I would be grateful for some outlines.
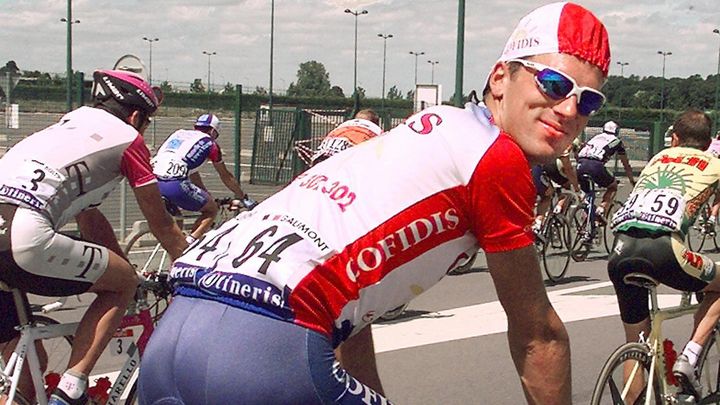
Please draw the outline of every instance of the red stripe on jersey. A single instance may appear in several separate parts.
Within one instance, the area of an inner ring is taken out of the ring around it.
[[[142,136],[138,134],[134,141],[124,150],[121,159],[120,171],[127,179],[130,186],[134,188],[148,184],[156,180],[156,178],[152,171],[150,160],[150,153],[145,144]]]
[[[358,299],[360,290],[375,284],[395,269],[439,245],[462,236],[469,230],[469,222],[465,208],[468,204],[467,187],[459,186],[430,196],[397,214],[349,245],[342,251],[314,269],[298,284],[291,294],[289,302],[295,313],[295,323],[331,336],[334,320],[338,318],[343,308],[349,301]]]
[[[220,148],[217,142],[213,141],[208,157],[209,160],[216,163],[222,161],[222,153]]]
[[[508,251],[524,247],[533,243],[534,237],[531,229],[535,193],[528,161],[518,144],[505,133],[501,133],[496,141],[483,156],[474,172],[469,185],[470,205],[474,211],[472,229],[478,240],[479,245],[488,253]]]

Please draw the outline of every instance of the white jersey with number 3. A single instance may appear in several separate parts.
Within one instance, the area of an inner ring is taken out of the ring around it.
[[[71,220],[82,210],[97,206],[105,199],[124,176],[132,187],[138,187],[156,181],[149,162],[150,155],[142,137],[136,129],[107,112],[96,108],[82,107],[65,115],[58,123],[31,135],[12,147],[0,160],[0,201],[14,204],[41,212],[50,220],[56,230]]]

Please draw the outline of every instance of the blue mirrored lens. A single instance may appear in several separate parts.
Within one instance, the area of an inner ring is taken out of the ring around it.
[[[604,98],[600,94],[594,93],[586,90],[581,93],[580,99],[578,103],[578,111],[582,116],[587,116],[599,110],[602,106],[604,102]]]
[[[537,78],[542,87],[543,91],[550,97],[556,100],[564,99],[570,93],[574,86],[570,80],[558,72],[548,69],[544,69],[537,72]]]

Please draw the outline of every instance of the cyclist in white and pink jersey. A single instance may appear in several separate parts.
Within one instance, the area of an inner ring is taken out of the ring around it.
[[[52,296],[68,296],[88,291],[98,294],[82,318],[75,335],[68,368],[51,398],[50,404],[86,404],[87,377],[121,320],[138,284],[136,273],[120,249],[111,225],[97,208],[123,178],[127,179],[153,232],[173,258],[178,257],[187,245],[174,221],[165,212],[149,160],[150,155],[142,136],[160,102],[159,94],[140,75],[120,70],[98,70],[93,73],[95,107],[81,107],[63,116],[58,123],[29,136],[10,149],[0,160],[0,281],[30,293]],[[4,340],[14,337],[6,331],[17,323],[14,305],[2,307]],[[77,222],[80,240],[60,233],[61,229],[73,219]]]
[[[532,231],[534,191],[529,166],[550,161],[561,154],[586,125],[590,115],[601,107],[605,97],[598,91],[607,76],[610,59],[609,43],[604,25],[587,9],[571,3],[555,3],[539,8],[522,19],[488,78],[483,104],[468,103],[464,109],[437,105],[411,116],[404,124],[344,151],[310,168],[278,193],[198,240],[174,264],[171,276],[177,292],[145,351],[138,385],[142,404],[208,404],[232,402],[246,404],[388,404],[377,370],[370,326],[378,317],[429,289],[451,269],[482,247],[498,297],[507,315],[509,347],[529,403],[571,404],[569,340],[567,332],[548,299],[541,276]]]
[[[238,182],[227,168],[222,158],[222,153],[219,145],[216,141],[220,133],[221,122],[215,114],[203,114],[195,120],[194,130],[177,130],[166,139],[152,160],[153,170],[158,179],[158,183],[161,194],[170,202],[180,208],[201,213],[187,238],[189,244],[211,228],[218,212],[219,208],[202,181],[199,172],[201,166],[207,161],[211,162],[224,185],[234,193],[237,201],[242,201],[246,208],[252,209],[257,203],[245,194]]]

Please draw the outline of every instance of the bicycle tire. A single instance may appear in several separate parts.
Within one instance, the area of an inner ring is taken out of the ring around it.
[[[573,220],[576,230],[573,242],[572,244],[570,256],[574,261],[579,262],[586,260],[590,250],[590,246],[582,242],[582,238],[589,224],[589,220],[587,206],[583,203],[576,211],[573,216]]]
[[[716,404],[720,403],[720,341],[717,340],[717,336],[720,331],[716,326],[711,334],[709,339],[704,346],[698,358],[697,365],[699,372],[698,378],[703,387],[699,404]]]
[[[380,319],[385,320],[393,320],[399,317],[405,310],[409,304],[407,303],[392,309],[380,316]]]
[[[551,215],[546,222],[543,234],[544,238],[541,254],[543,270],[551,281],[556,282],[562,279],[566,273],[569,265],[570,257],[570,249],[567,243],[567,232],[568,224],[560,217],[556,215]]]
[[[155,244],[151,250],[133,250],[136,246],[141,238],[151,232],[145,232],[134,236],[126,245],[124,251],[125,255],[136,270],[145,273],[157,273],[165,271],[169,271],[172,261],[169,255],[159,242]]]
[[[590,404],[593,405],[603,405],[610,404],[614,405],[629,404],[640,404],[645,403],[645,396],[652,357],[649,348],[646,344],[638,343],[627,343],[617,348],[610,356],[603,367],[594,388]],[[638,380],[642,386],[642,390],[637,390],[642,394],[634,401],[630,402],[626,402],[622,395],[623,390],[628,384],[624,380],[624,368],[627,361],[637,363],[641,366],[636,370],[641,372],[635,375],[642,376],[642,380]],[[654,403],[659,405],[663,404],[662,397],[660,391],[660,384],[657,379],[663,377],[656,375],[653,382]],[[618,383],[622,383],[623,387],[618,387]]]
[[[687,244],[690,251],[696,252],[700,252],[704,246],[707,234],[701,230],[698,226],[694,225],[689,229],[687,236]]]
[[[612,203],[609,209],[606,213],[605,222],[602,228],[604,246],[606,251],[609,255],[613,247],[614,239],[614,234],[611,229],[610,224],[615,213],[622,204],[622,203],[616,200],[612,202]]]

